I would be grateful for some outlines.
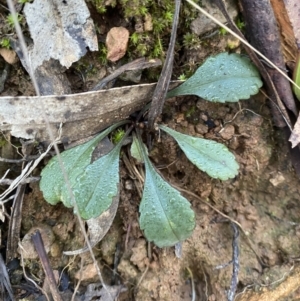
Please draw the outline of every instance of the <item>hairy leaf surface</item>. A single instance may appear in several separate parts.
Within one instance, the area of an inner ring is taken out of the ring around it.
[[[144,157],[146,171],[146,175],[142,200],[139,208],[140,214],[140,226],[144,233],[147,240],[152,241],[159,247],[173,246],[177,243],[185,240],[191,235],[195,225],[195,215],[193,211],[190,207],[190,203],[174,188],[165,181],[155,170],[146,154],[144,146],[139,144],[140,148]]]
[[[229,151],[225,145],[209,140],[194,137],[182,134],[167,127],[159,124],[159,128],[163,130],[173,137],[177,142],[189,160],[201,170],[205,172],[212,177],[224,180],[235,177],[238,173],[239,166],[235,159],[234,155]]]
[[[83,173],[78,176],[72,188],[79,212],[80,216],[85,219],[96,218],[109,208],[113,200],[118,194],[119,174],[119,155],[122,144],[121,140],[116,147],[106,155],[101,157],[86,167]]]
[[[262,84],[258,71],[248,58],[235,54],[222,53],[216,56],[208,58],[204,64],[198,68],[194,75],[181,85],[168,93],[166,97],[172,97],[180,95],[196,95],[209,101],[218,102],[236,102],[241,99],[247,99],[258,92]]]
[[[83,173],[85,169],[91,162],[92,153],[99,142],[119,125],[113,125],[89,141],[81,145],[79,145],[66,151],[62,152],[61,157],[66,172],[68,176],[71,187],[73,187],[78,176]],[[41,174],[40,188],[43,193],[45,200],[49,203],[53,205],[57,204],[61,200],[66,207],[73,207],[73,205],[68,190],[57,156],[54,156],[43,170]]]

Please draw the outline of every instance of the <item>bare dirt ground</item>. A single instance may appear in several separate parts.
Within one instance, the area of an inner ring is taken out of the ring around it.
[[[240,251],[240,263],[238,292],[235,300],[263,300],[278,301],[299,300],[300,296],[297,281],[300,246],[298,240],[300,236],[299,212],[300,190],[299,180],[292,168],[284,133],[274,127],[268,105],[262,93],[252,98],[235,104],[216,104],[194,97],[173,98],[167,101],[162,116],[162,122],[182,133],[214,140],[225,144],[234,154],[240,166],[239,175],[231,180],[223,181],[212,179],[189,162],[172,138],[162,133],[161,142],[156,142],[150,156],[162,175],[173,185],[195,194],[197,198],[186,192],[182,192],[190,201],[196,216],[196,227],[192,236],[183,243],[181,258],[175,255],[174,248],[159,249],[146,241],[138,225],[140,195],[134,178],[121,159],[121,193],[119,209],[113,225],[105,237],[93,250],[108,285],[117,285],[121,291],[117,300],[196,300],[221,301],[227,299],[226,293],[230,286],[232,274],[232,265],[217,269],[232,260],[232,240],[233,234],[230,224],[216,209],[241,224],[239,243]],[[81,281],[77,292],[77,300],[86,293],[88,286],[95,283],[99,286],[99,279],[88,253],[80,256],[64,256],[63,251],[82,248],[84,240],[73,212],[62,205],[52,206],[46,203],[37,183],[32,183],[26,190],[22,211],[21,241],[34,226],[39,228],[49,252],[51,267],[61,275],[61,290],[65,291],[64,300],[71,300],[76,284]],[[17,300],[44,300],[41,293],[24,276],[23,264],[28,276],[45,289],[44,274],[38,258],[25,258],[22,264],[19,257],[9,267],[10,278]],[[11,72],[2,95],[32,95],[32,87],[20,64],[11,66]],[[225,49],[230,38],[217,35],[205,41],[211,46],[184,51],[180,57],[187,62],[197,61]],[[1,157],[17,157],[14,148],[6,145],[1,147]],[[1,224],[2,239],[1,252],[5,257],[6,222]],[[0,178],[8,166],[17,174],[21,166],[2,164]],[[83,90],[82,82],[73,80],[73,89]],[[85,296],[86,300],[108,300],[103,297],[99,299]],[[34,172],[38,176],[43,165]],[[124,147],[123,156],[129,151]],[[77,78],[70,72],[70,78]],[[175,71],[180,74],[178,65]]]

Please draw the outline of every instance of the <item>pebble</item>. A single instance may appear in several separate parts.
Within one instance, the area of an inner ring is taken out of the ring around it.
[[[106,39],[107,53],[107,59],[111,61],[111,62],[115,62],[122,58],[125,54],[127,49],[129,37],[129,32],[126,28],[122,27],[115,27],[111,28],[107,35]]]
[[[80,270],[75,273],[75,278],[79,280],[80,278],[81,280],[82,281],[95,280],[98,276],[97,270],[94,264],[95,263],[91,263],[85,266]]]
[[[227,124],[219,133],[221,137],[225,140],[230,140],[233,136],[235,133],[235,129],[233,125],[229,124]]]
[[[17,62],[18,60],[18,58],[15,51],[9,49],[3,48],[0,49],[0,54],[8,64],[13,64]]]
[[[199,123],[199,125],[198,123],[195,127],[196,132],[200,134],[206,134],[208,132],[208,128],[207,125]]]
[[[41,224],[41,225],[31,228],[22,240],[18,249],[18,251],[21,255],[21,251],[24,259],[34,259],[38,258],[38,255],[36,251],[35,252],[35,247],[31,239],[32,234],[34,234],[38,229],[41,234],[41,235],[46,253],[48,254],[53,243],[55,238],[53,233],[51,227]]]

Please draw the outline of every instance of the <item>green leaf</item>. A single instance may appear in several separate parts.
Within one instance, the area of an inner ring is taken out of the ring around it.
[[[298,52],[296,63],[296,67],[295,65],[294,70],[293,78],[294,82],[299,86],[300,86],[300,52]],[[293,90],[298,100],[300,101],[300,89],[299,89],[293,85]]]
[[[141,150],[139,147],[139,143],[137,138],[136,135],[133,134],[133,141],[131,145],[130,152],[131,156],[136,159],[139,163],[144,163],[144,160],[142,155]],[[148,152],[146,148],[146,150],[148,156]]]
[[[140,143],[139,146],[142,151],[145,163],[146,175],[143,194],[139,209],[140,213],[140,226],[144,233],[147,240],[152,241],[159,247],[163,247],[172,246],[179,242],[183,241],[191,235],[195,226],[195,215],[193,211],[190,207],[190,203],[174,188],[170,185],[156,172],[147,156],[144,146]]]
[[[61,158],[66,172],[68,176],[71,187],[73,187],[77,177],[84,172],[84,169],[90,164],[93,151],[99,142],[113,130],[121,124],[119,123],[110,127],[89,141],[83,144],[70,149],[61,154]],[[57,204],[61,200],[66,207],[73,207],[73,205],[70,196],[66,198],[66,192],[68,195],[68,190],[60,165],[56,156],[54,156],[43,170],[41,174],[40,188],[43,193],[45,200],[49,203],[53,205]],[[62,195],[64,192],[64,199],[62,199]]]
[[[235,54],[222,53],[214,57],[211,57],[201,66],[197,70],[194,75],[181,85],[168,93],[166,97],[172,97],[180,95],[196,95],[209,101],[218,102],[236,102],[240,99],[247,99],[252,95],[258,93],[259,89],[262,85],[258,71],[248,58]]]
[[[224,180],[235,177],[238,173],[239,166],[235,159],[234,155],[229,151],[225,145],[209,140],[194,137],[182,134],[167,127],[159,124],[159,128],[163,130],[173,137],[177,142],[189,160],[201,170],[205,172],[212,177]]]
[[[119,174],[119,154],[123,141],[121,140],[115,147],[114,149],[91,164],[87,166],[82,174],[78,176],[72,188],[79,212],[80,216],[85,219],[89,219],[97,217],[109,208],[113,200],[118,194]],[[69,196],[66,191],[62,196],[63,203]]]

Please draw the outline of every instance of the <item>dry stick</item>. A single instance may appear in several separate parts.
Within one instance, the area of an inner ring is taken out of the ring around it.
[[[41,235],[39,231],[36,231],[31,237],[32,240],[43,267],[46,277],[48,281],[51,293],[53,297],[54,301],[63,301],[59,293],[53,271],[50,265],[49,259],[45,250],[43,241]]]
[[[166,59],[156,87],[152,98],[152,102],[150,108],[148,116],[148,123],[149,129],[153,129],[155,120],[162,112],[171,77],[173,68],[174,51],[176,39],[176,34],[179,20],[179,16],[181,0],[175,0],[175,11],[173,20],[171,36],[166,58]]]
[[[161,65],[161,61],[157,59],[153,59],[148,61],[145,60],[145,58],[139,58],[122,66],[116,70],[111,74],[107,76],[103,79],[92,89],[89,91],[97,91],[103,89],[109,82],[113,80],[126,71],[139,70],[140,70]]]
[[[33,284],[33,285],[43,293],[47,300],[47,301],[51,301],[49,299],[49,297],[45,291],[44,291],[42,287],[41,287],[33,280],[29,277],[28,277],[26,272],[24,260],[23,253],[24,252],[26,251],[23,248],[22,244],[19,243],[20,250],[21,262],[22,263],[21,265],[23,270],[23,274],[26,280]]]
[[[22,163],[27,160],[23,159],[8,159],[0,157],[0,162],[11,163],[17,164],[18,163]]]
[[[40,177],[29,177],[25,179],[20,181],[19,185],[32,183],[37,182],[40,180]],[[11,185],[14,181],[15,180],[9,179],[0,179],[0,185]]]
[[[9,221],[9,227],[7,236],[6,259],[6,263],[10,262],[12,259],[17,257],[18,242],[20,237],[21,224],[22,218],[22,208],[26,185],[22,185],[20,184],[17,189],[14,200],[11,213],[11,217]]]
[[[80,270],[79,279],[77,284],[74,290],[74,293],[73,293],[71,301],[74,301],[78,290],[82,280],[82,276],[83,264],[83,259],[81,256]]]
[[[239,262],[239,248],[238,243],[239,231],[237,226],[233,223],[231,223],[231,224],[233,231],[232,251],[232,258],[233,270],[230,288],[228,294],[228,301],[232,301],[234,300],[235,294],[237,287],[238,282]]]
[[[104,282],[101,272],[95,257],[90,243],[86,232],[84,223],[79,214],[79,210],[72,191],[68,176],[64,167],[59,150],[52,131],[50,125],[49,120],[46,114],[45,115],[46,110],[45,109],[44,104],[41,100],[41,105],[43,117],[45,121],[49,134],[51,141],[53,141],[54,148],[57,155],[58,162],[60,166],[65,182],[66,182],[67,190],[70,196],[79,222],[80,228],[84,236],[86,243],[91,255],[91,257],[95,266],[101,283],[103,287],[107,292],[111,300],[113,299],[107,287]],[[20,46],[22,50],[25,60],[28,66],[29,74],[33,83],[37,96],[40,96],[40,93],[36,79],[33,73],[30,61],[28,55],[27,49],[21,28],[17,19],[16,11],[12,0],[7,0],[8,6],[11,13],[13,17],[14,24],[16,29],[17,35],[20,41]]]

